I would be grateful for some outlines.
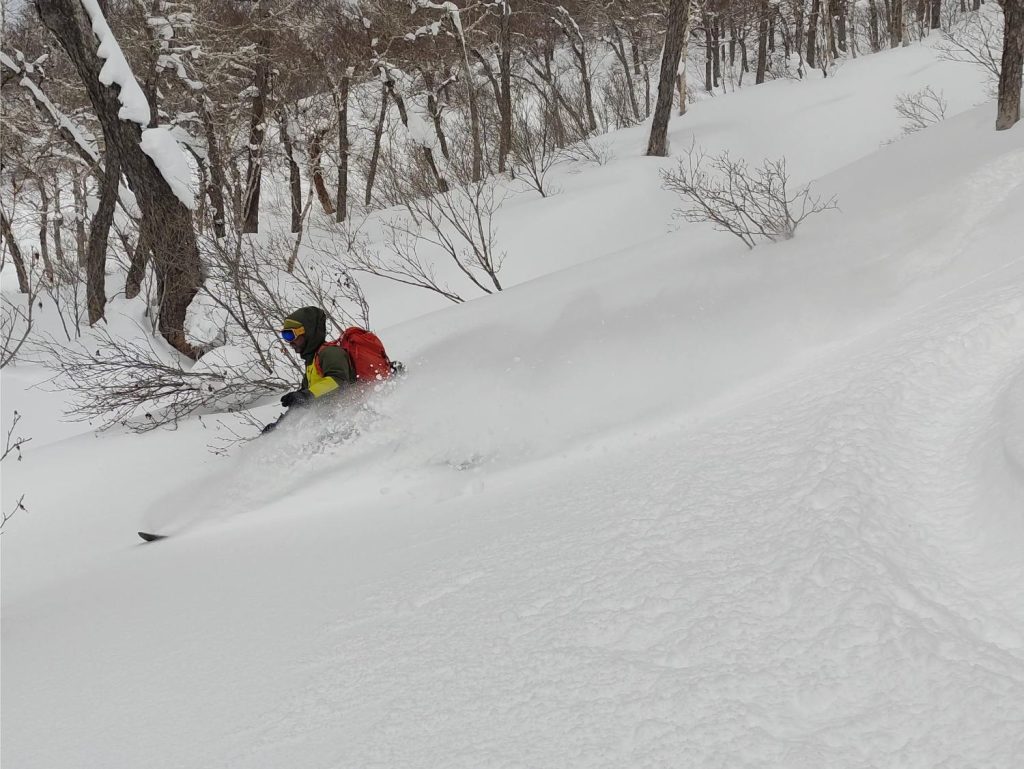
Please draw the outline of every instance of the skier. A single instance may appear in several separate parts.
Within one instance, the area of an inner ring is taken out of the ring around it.
[[[284,319],[279,335],[302,359],[305,365],[305,371],[300,388],[281,396],[281,405],[287,409],[308,407],[318,399],[336,392],[344,385],[356,381],[356,375],[349,355],[339,346],[326,344],[327,315],[321,308],[309,306],[298,309]],[[272,431],[288,412],[286,411],[277,421],[269,423],[263,430],[263,434]]]
[[[335,392],[345,384],[356,382],[356,373],[349,355],[343,348],[335,344],[326,344],[327,315],[320,307],[304,307],[292,313],[284,319],[280,335],[303,360],[306,370],[300,389],[286,394],[280,400],[284,407],[307,407],[318,399]]]
[[[402,365],[389,359],[380,340],[372,333],[357,327],[348,328],[337,341],[326,341],[327,315],[320,307],[304,307],[292,313],[284,319],[279,334],[302,359],[305,365],[305,372],[300,388],[281,397],[281,405],[288,409],[308,407],[318,400],[358,381],[369,382],[382,380],[402,370]],[[263,433],[272,431],[279,420],[264,427]]]

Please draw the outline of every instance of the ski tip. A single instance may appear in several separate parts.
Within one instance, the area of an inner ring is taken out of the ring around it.
[[[162,535],[139,531],[138,536],[147,542],[151,542],[161,540],[167,538],[167,535]]]

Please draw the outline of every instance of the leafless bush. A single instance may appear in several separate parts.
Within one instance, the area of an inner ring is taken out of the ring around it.
[[[266,372],[254,361],[245,367],[236,361],[213,361],[209,359],[182,365],[182,358],[174,352],[157,348],[151,335],[142,330],[131,339],[114,337],[105,329],[98,329],[90,339],[88,348],[83,344],[61,344],[47,339],[39,345],[56,377],[51,382],[74,392],[70,416],[77,421],[99,422],[100,430],[120,424],[135,432],[144,432],[163,426],[175,426],[180,418],[202,410],[217,411],[241,409],[260,396],[287,386],[287,380]]]
[[[603,166],[614,160],[615,154],[610,141],[588,137],[564,147],[561,151],[561,156],[566,160]]]
[[[511,152],[516,174],[543,197],[556,193],[560,190],[551,187],[547,179],[548,173],[562,158],[555,144],[547,121],[537,125],[525,114],[519,114],[514,121]]]
[[[960,15],[950,22],[948,29],[942,30],[942,40],[937,46],[941,57],[947,60],[969,63],[979,67],[987,74],[987,79],[991,93],[995,95],[1001,72],[1003,44],[1003,18],[997,4],[991,4],[980,11],[970,12]]]
[[[21,447],[32,439],[21,436],[15,437],[14,433],[21,416],[19,412],[15,411],[6,435],[5,447],[0,458],[0,462],[4,461],[13,456],[18,461],[22,460]],[[2,511],[2,521],[0,521],[0,530],[19,511],[25,511],[24,500],[26,495],[22,494],[14,504],[11,509]]]
[[[34,283],[29,294],[19,294],[14,298],[3,296],[0,311],[0,369],[16,360],[19,353],[32,332],[33,324],[33,312],[37,298],[37,290]]]
[[[424,244],[430,245],[453,265],[475,288],[486,294],[503,289],[498,276],[505,256],[497,247],[494,216],[505,198],[498,181],[489,177],[442,193],[418,194],[412,189],[404,204],[407,211],[384,222],[385,248],[383,252],[367,247],[351,253],[349,257],[352,269],[432,291],[456,303],[465,301],[458,291],[438,277],[431,255],[423,255],[420,250]]]
[[[274,333],[282,318],[299,306],[314,304],[323,307],[337,326],[367,324],[368,306],[357,281],[336,262],[327,266],[313,260],[299,259],[291,275],[284,270],[291,238],[286,234],[257,239],[237,235],[202,241],[206,280],[193,306],[192,333],[198,346],[206,351],[197,363],[184,359],[155,339],[150,328],[128,338],[115,337],[105,328],[95,328],[87,343],[67,344],[45,339],[40,345],[43,360],[55,371],[54,381],[73,392],[71,418],[98,423],[102,430],[118,424],[139,432],[176,424],[179,419],[195,413],[242,410],[261,396],[293,385],[295,376],[294,365]]]
[[[898,95],[895,105],[896,110],[904,120],[904,134],[910,134],[942,121],[945,117],[948,104],[940,93],[928,86],[915,92]]]
[[[678,169],[662,171],[663,186],[684,198],[685,206],[677,211],[677,215],[691,222],[709,221],[718,229],[739,237],[751,249],[760,241],[778,241],[792,238],[800,224],[810,215],[838,207],[834,196],[826,200],[811,194],[809,184],[792,193],[787,188],[789,178],[784,159],[764,161],[761,166],[751,169],[743,159],[733,159],[727,151],[710,157],[692,146],[686,156],[679,159]]]

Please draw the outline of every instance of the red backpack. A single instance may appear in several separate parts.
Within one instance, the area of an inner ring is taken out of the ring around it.
[[[372,332],[356,327],[350,327],[344,331],[340,338],[334,341],[326,342],[323,346],[338,346],[347,352],[351,360],[358,381],[374,381],[386,379],[392,374],[394,368],[388,356],[380,339]],[[317,357],[317,366],[319,362]]]

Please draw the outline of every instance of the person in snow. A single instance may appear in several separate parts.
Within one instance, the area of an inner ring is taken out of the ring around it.
[[[297,310],[284,319],[279,334],[302,359],[305,365],[305,371],[300,388],[281,397],[281,405],[288,409],[308,407],[320,399],[336,393],[344,386],[356,382],[356,374],[351,360],[347,352],[339,346],[326,344],[327,315],[320,307],[305,307]],[[264,427],[264,432],[268,432],[276,426],[276,421]]]

